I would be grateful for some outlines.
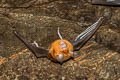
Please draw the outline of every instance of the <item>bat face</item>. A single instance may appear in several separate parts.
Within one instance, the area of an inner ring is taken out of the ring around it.
[[[69,41],[65,40],[58,40],[54,41],[51,45],[50,44],[49,51],[48,55],[52,57],[49,58],[53,60],[61,63],[69,59],[73,56],[73,46]]]

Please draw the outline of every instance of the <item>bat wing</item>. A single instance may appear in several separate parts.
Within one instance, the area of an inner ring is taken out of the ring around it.
[[[18,33],[15,31],[13,31],[14,35],[25,44],[25,45],[37,58],[42,57],[46,57],[48,53],[48,50],[41,48],[36,46],[31,43],[30,43],[26,40]]]
[[[84,43],[88,43],[87,42],[94,34],[98,29],[102,23],[104,19],[104,17],[100,17],[95,23],[90,26],[84,31],[80,34],[78,35],[74,41],[70,41],[74,47],[74,51],[77,51],[86,44]]]

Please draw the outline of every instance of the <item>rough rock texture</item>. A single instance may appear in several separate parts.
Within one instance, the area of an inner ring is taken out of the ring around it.
[[[92,5],[86,0],[0,0],[0,80],[120,80],[120,24],[120,9],[119,7],[103,6],[98,6]],[[80,60],[76,61],[70,60],[66,62],[62,65],[55,63],[45,58],[43,58],[37,59],[29,50],[25,49],[25,47],[12,33],[13,30],[16,30],[21,34],[30,42],[37,41],[41,47],[47,48],[54,40],[58,39],[57,30],[58,27],[60,27],[60,31],[63,37],[68,40],[73,39],[80,33],[90,25],[95,22],[103,11],[107,11],[111,14],[111,18],[105,21],[95,35],[81,50],[77,52],[76,56],[81,56]]]

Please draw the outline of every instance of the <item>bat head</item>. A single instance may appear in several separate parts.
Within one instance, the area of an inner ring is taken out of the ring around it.
[[[58,40],[54,41],[51,45],[49,49],[49,54],[51,54],[52,58],[58,62],[62,63],[63,62],[67,60],[73,56],[73,47],[71,43],[69,41],[65,40]]]

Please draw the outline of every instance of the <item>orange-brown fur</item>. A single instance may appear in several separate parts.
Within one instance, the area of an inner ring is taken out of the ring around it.
[[[73,51],[73,47],[71,43],[69,41],[65,40],[57,40],[55,41],[50,45],[49,50],[48,56],[51,60],[56,61],[56,57],[59,53],[63,53],[64,55],[64,61],[70,59],[71,57],[71,53],[70,55],[69,51]],[[61,50],[60,43],[62,41],[64,41],[66,43],[67,47],[67,48],[63,50],[62,48]]]

